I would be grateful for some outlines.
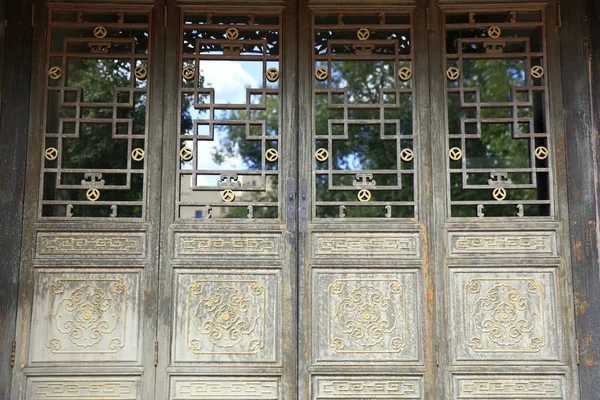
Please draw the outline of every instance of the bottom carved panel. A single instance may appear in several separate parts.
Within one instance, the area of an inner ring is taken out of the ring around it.
[[[317,376],[312,378],[312,400],[340,399],[354,399],[358,400],[367,399],[423,399],[423,382],[422,377],[377,376],[376,376]]]
[[[475,376],[455,376],[453,380],[453,399],[460,400],[480,399],[493,400],[508,399],[512,400],[531,399],[547,399],[566,400],[564,382],[564,377],[560,376],[510,376],[500,375],[486,376],[479,375]]]
[[[207,400],[250,399],[257,399],[276,400],[281,398],[279,394],[280,378],[242,377],[187,377],[171,377],[170,400],[202,399]]]
[[[70,400],[74,399],[78,400],[87,399],[135,400],[139,399],[141,380],[139,377],[122,377],[103,377],[30,377],[27,381],[26,400],[43,400],[47,399],[58,400]]]

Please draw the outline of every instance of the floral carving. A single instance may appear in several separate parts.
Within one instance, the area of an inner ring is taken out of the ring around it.
[[[337,305],[334,317],[341,332],[347,335],[350,340],[362,347],[373,347],[380,343],[396,330],[399,316],[395,303],[390,297],[386,297],[381,290],[371,285],[362,285],[351,291],[347,297],[342,298]],[[340,282],[334,282],[330,287],[333,293],[340,291]],[[398,284],[391,287],[394,293],[399,293],[402,286]],[[394,339],[395,343],[394,347],[399,347],[403,341]],[[338,344],[331,343],[333,347],[337,349],[343,348]]]
[[[105,291],[91,283],[76,288],[68,297],[61,300],[53,316],[59,332],[68,336],[69,340],[78,347],[91,347],[99,343],[108,334],[112,333],[116,328],[121,318],[121,308],[115,300],[109,297]],[[119,294],[126,290],[126,286],[119,281],[112,284],[113,292]],[[62,294],[65,289],[65,284],[59,281],[52,286],[53,293]],[[110,343],[111,350],[117,350],[124,346],[120,339],[113,339]],[[56,344],[56,338],[49,342],[49,347],[54,350],[61,349]]]
[[[473,304],[471,315],[475,328],[496,344],[503,347],[515,346],[522,341],[524,337],[528,337],[530,341],[530,348],[537,349],[545,344],[540,337],[529,337],[540,323],[538,312],[531,298],[514,287],[506,284],[496,284],[487,291],[484,296],[478,298]],[[531,293],[541,292],[541,287],[535,282],[531,281],[526,284],[526,292]],[[480,292],[480,284],[476,280],[466,286],[470,293],[475,294]],[[475,349],[484,348],[481,338],[476,337],[471,339],[470,345]]]
[[[232,286],[220,286],[215,289],[206,297],[200,300],[193,315],[197,330],[206,336],[210,342],[219,347],[224,348],[232,347],[241,342],[243,338],[248,336],[256,329],[260,314],[259,307],[250,296],[246,296],[240,289]],[[252,282],[250,289],[251,295],[258,296],[264,293],[264,288],[257,282]],[[264,345],[261,341],[252,341],[250,345],[251,349],[254,353]],[[191,289],[197,293],[201,293],[199,284],[195,284]],[[202,346],[195,345],[195,349]]]

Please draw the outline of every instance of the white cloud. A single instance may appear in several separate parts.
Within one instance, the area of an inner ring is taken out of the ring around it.
[[[201,76],[205,78],[205,87],[210,87],[215,89],[215,102],[219,104],[244,104],[246,101],[246,88],[250,87],[254,88],[258,88],[258,81],[244,67],[241,62],[235,61],[207,60],[202,60],[200,63]]]

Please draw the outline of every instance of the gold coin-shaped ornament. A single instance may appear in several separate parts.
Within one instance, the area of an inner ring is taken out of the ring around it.
[[[506,190],[503,188],[498,188],[494,189],[492,194],[495,200],[500,201],[504,200],[506,198],[507,194]]]
[[[266,77],[269,82],[276,82],[279,78],[279,72],[277,68],[269,68],[266,73]]]
[[[189,66],[187,66],[183,68],[182,73],[182,77],[187,80],[189,80],[193,79],[195,75],[195,71],[193,67]]]
[[[457,147],[454,147],[449,150],[449,157],[454,161],[460,160],[462,157],[462,151],[461,149]]]
[[[278,157],[278,152],[276,149],[270,148],[265,152],[265,157],[267,161],[272,162],[273,162],[277,161]]]
[[[487,31],[489,37],[493,38],[497,38],[500,37],[501,33],[501,31],[500,27],[496,26],[490,26]]]
[[[329,154],[327,149],[323,148],[319,148],[315,153],[315,156],[318,161],[322,162],[326,161],[329,157]]]
[[[89,201],[97,201],[100,197],[100,192],[99,190],[95,188],[90,188],[92,189],[88,189],[86,193],[86,196]]]
[[[414,153],[412,149],[403,149],[400,155],[401,159],[406,162],[409,162],[413,160],[414,158]]]
[[[193,157],[193,151],[192,149],[188,147],[185,147],[180,150],[180,156],[184,161],[188,161],[192,159]]]
[[[239,31],[237,28],[233,28],[233,27],[226,30],[226,35],[227,39],[231,40],[235,40],[238,39],[239,35]]]
[[[358,192],[357,197],[360,202],[367,202],[371,200],[371,193],[370,191],[366,189],[363,189]]]
[[[365,28],[362,28],[357,31],[357,38],[362,41],[363,41],[367,40],[370,36],[370,32],[369,29]]]
[[[54,66],[49,69],[48,74],[50,77],[51,78],[55,80],[59,79],[62,75],[62,71],[60,67]]]
[[[546,159],[548,157],[549,153],[547,148],[543,146],[538,146],[535,150],[534,152],[537,159],[542,160]]]
[[[143,66],[139,65],[141,66],[137,66],[134,70],[134,73],[135,77],[139,80],[145,80],[147,77],[147,68]]]
[[[99,39],[105,38],[107,35],[107,29],[103,26],[96,26],[93,31],[94,36]]]
[[[225,190],[224,190],[221,195],[223,201],[226,202],[230,202],[234,201],[235,197],[235,195],[233,191],[229,189]]]
[[[449,69],[448,67],[446,74],[449,80],[457,80],[460,74],[458,68],[454,67],[450,67]]]
[[[145,156],[145,152],[143,149],[139,148],[136,148],[132,150],[131,156],[133,160],[137,161],[141,161],[143,160]]]
[[[58,156],[58,151],[57,149],[53,147],[50,147],[45,150],[45,158],[50,161],[56,160],[56,159]]]
[[[317,80],[322,81],[326,80],[328,77],[328,70],[324,67],[318,67],[315,71],[315,76]]]
[[[533,66],[530,71],[532,76],[533,77],[537,79],[541,78],[544,74],[544,70],[543,67],[539,66]]]
[[[406,67],[403,67],[399,69],[398,74],[399,78],[403,81],[408,81],[412,76],[412,72],[410,68]]]

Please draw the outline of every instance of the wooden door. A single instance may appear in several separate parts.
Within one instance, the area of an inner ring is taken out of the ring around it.
[[[566,182],[555,3],[500,5],[494,2],[468,7],[453,4],[363,1],[343,5],[338,1],[235,1],[226,6],[212,2],[173,2],[152,6],[50,5],[37,10],[36,38],[45,41],[36,50],[28,174],[24,252],[13,387],[15,399],[341,399],[578,399],[566,205]]]

